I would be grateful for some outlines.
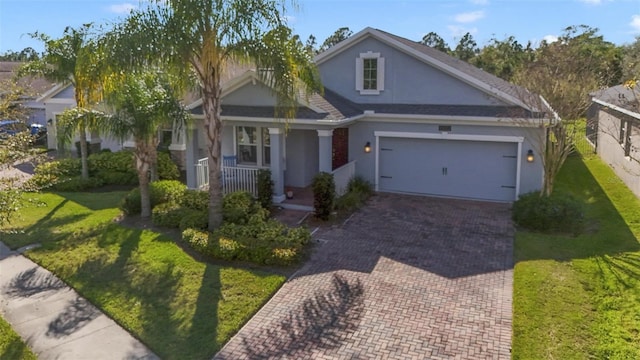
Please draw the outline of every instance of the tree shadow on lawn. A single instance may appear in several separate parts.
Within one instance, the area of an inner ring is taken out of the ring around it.
[[[111,223],[97,240],[100,247],[119,246],[117,258],[112,260],[105,256],[95,257],[84,262],[72,277],[79,290],[101,308],[106,310],[110,308],[131,309],[130,312],[120,310],[110,316],[138,337],[163,359],[200,359],[213,356],[218,347],[212,346],[216,340],[218,321],[218,303],[221,298],[219,267],[206,265],[192,318],[185,322],[185,314],[179,313],[180,287],[185,286],[183,269],[178,262],[166,257],[158,258],[149,263],[140,260],[141,253],[154,250],[148,248],[150,244],[141,244],[143,230],[126,228]],[[155,243],[170,243],[175,246],[169,238],[155,234],[151,241]]]
[[[522,232],[516,237],[515,252],[515,262],[535,260],[545,260],[567,261],[597,257],[603,261],[614,256],[622,261],[624,253],[640,251],[640,243],[601,186],[580,157],[569,157],[557,179],[556,190],[571,192],[579,199],[583,201],[585,208],[585,233],[578,236],[561,235]],[[630,264],[634,266],[639,264]]]

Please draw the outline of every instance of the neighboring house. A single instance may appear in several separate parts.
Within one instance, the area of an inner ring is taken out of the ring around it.
[[[58,116],[65,110],[76,106],[75,96],[75,87],[71,84],[54,84],[49,90],[37,98],[34,102],[38,106],[42,108],[42,124],[46,123],[48,132],[47,145],[49,149],[56,149],[59,147],[56,128]],[[171,153],[174,160],[183,171],[185,168],[185,130],[181,128],[181,124],[173,124],[159,130],[160,148]],[[135,145],[133,141],[123,141],[114,138],[106,134],[88,131],[87,138],[92,147],[114,151],[121,150],[125,148],[133,148]],[[223,80],[227,81],[232,77],[236,76],[247,69],[249,65],[241,64],[233,64],[228,67],[228,76]],[[192,94],[187,94],[183,100],[186,103],[193,103],[197,97]]]
[[[41,77],[25,77],[18,80],[18,84],[27,88],[28,92],[24,99],[24,106],[30,109],[29,117],[27,120],[27,124],[36,124],[45,125],[46,123],[45,109],[43,104],[37,100],[41,95],[53,88],[55,84]],[[0,81],[9,80],[13,78],[17,69],[24,63],[18,62],[0,62]],[[4,90],[0,89],[0,93]]]
[[[640,197],[640,89],[620,85],[591,93],[592,103],[588,111],[587,120],[587,137],[595,147],[597,153],[614,171],[631,190],[636,196]]]
[[[527,162],[528,152],[540,148],[535,142],[544,139],[543,128],[539,126],[552,111],[547,107],[539,109],[527,104],[521,97],[533,95],[488,73],[427,46],[372,28],[367,28],[317,56],[316,61],[325,90],[323,95],[300,96],[297,116],[285,126],[282,120],[274,119],[275,96],[253,71],[248,71],[223,86],[222,121],[223,184],[238,187],[254,178],[257,169],[270,168],[274,182],[274,202],[283,201],[286,187],[307,187],[318,172],[333,172],[340,191],[351,176],[358,175],[372,183],[377,191],[396,192],[497,201],[515,201],[519,195],[541,189],[544,169],[539,157]],[[189,106],[195,120],[184,137],[187,165],[188,187],[199,187],[206,184],[206,142],[203,129],[203,111],[200,101]]]
[[[58,116],[62,114],[65,110],[76,106],[75,95],[75,87],[71,84],[56,84],[53,88],[38,98],[36,101],[44,106],[47,126],[47,147],[50,149],[58,149],[59,146],[57,136],[57,124]],[[134,145],[106,136],[101,137],[99,133],[87,131],[87,140],[92,148],[107,149],[114,151],[122,150],[125,147],[131,147]]]

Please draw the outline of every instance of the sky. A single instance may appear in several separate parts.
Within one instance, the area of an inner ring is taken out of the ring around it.
[[[605,40],[621,45],[634,42],[636,36],[640,36],[640,0],[418,0],[297,0],[298,9],[289,8],[286,14],[290,26],[305,41],[311,33],[315,36],[319,45],[339,27],[349,27],[354,33],[366,27],[374,27],[418,42],[428,32],[436,32],[453,48],[466,32],[470,32],[480,47],[486,44],[493,38],[500,40],[512,35],[521,43],[525,44],[530,41],[535,45],[544,39],[552,42],[567,26],[584,24],[598,29]],[[39,52],[43,50],[42,44],[27,35],[36,31],[47,34],[54,38],[59,37],[67,26],[77,27],[85,23],[105,24],[123,18],[129,10],[139,5],[138,0],[0,0],[0,54],[9,50],[18,51],[31,46]]]

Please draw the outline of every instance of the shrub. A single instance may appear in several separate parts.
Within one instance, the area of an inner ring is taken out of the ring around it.
[[[170,154],[167,152],[158,152],[157,164],[158,176],[161,180],[178,180],[180,177],[180,173],[178,168],[171,158]]]
[[[185,209],[181,220],[178,227],[182,230],[189,229],[189,228],[203,230],[208,227],[208,212],[205,210]]]
[[[267,169],[261,169],[258,173],[257,183],[258,193],[258,201],[262,207],[266,209],[270,209],[273,201],[273,187],[274,183],[271,178],[271,171]]]
[[[174,180],[163,180],[150,183],[150,196],[151,206],[152,210],[156,206],[160,204],[169,202],[178,204],[179,200],[186,189],[186,185]],[[141,211],[141,199],[139,186],[136,188],[131,190],[122,200],[120,207],[127,215],[139,214]]]
[[[84,191],[90,189],[99,187],[103,185],[102,181],[100,179],[91,177],[87,179],[85,179],[80,176],[76,176],[62,180],[58,180],[55,184],[52,185],[53,190],[71,192]]]
[[[150,188],[152,196],[156,198],[156,204],[162,204],[160,203],[170,202],[178,204],[183,195],[185,190],[187,189],[186,185],[176,180],[161,180],[150,183]]]
[[[183,230],[183,240],[188,243],[196,250],[206,255],[225,260],[238,260],[254,262],[258,264],[277,265],[287,265],[299,259],[300,253],[304,245],[308,243],[311,238],[310,232],[305,228],[296,228],[290,229],[276,220],[268,220],[264,215],[268,211],[259,207],[259,211],[252,215],[246,224],[239,224],[227,222],[212,233],[189,228]]]
[[[183,192],[182,197],[180,200],[180,204],[184,207],[204,211],[208,210],[209,202],[209,196],[208,192],[198,190],[188,189]]]
[[[550,197],[541,196],[536,192],[523,195],[513,204],[513,219],[517,225],[530,230],[544,232],[561,232],[570,233],[577,235],[583,230],[584,220],[583,206],[577,199],[568,194],[563,194],[553,193]]]
[[[315,213],[317,217],[323,220],[328,220],[333,209],[335,197],[335,185],[333,175],[322,171],[313,178],[312,186],[314,197],[314,203]]]
[[[373,189],[372,185],[368,181],[363,178],[359,176],[355,176],[349,180],[347,187],[347,192],[354,192],[365,195],[369,196],[373,194]]]
[[[101,186],[101,182],[97,180],[79,180],[74,178],[79,176],[81,172],[81,164],[79,159],[62,159],[43,163],[36,166],[34,170],[34,176],[26,183],[27,188],[34,189],[40,189],[49,187],[53,187],[58,190],[65,191],[76,191],[85,190],[92,187]],[[63,186],[62,183],[68,183]],[[59,188],[56,184],[60,184]]]
[[[244,224],[248,222],[251,215],[256,213],[261,208],[255,201],[250,193],[242,191],[230,193],[223,198],[223,217],[224,221],[236,224]]]
[[[364,205],[365,201],[371,196],[373,192],[371,184],[362,178],[360,177],[354,177],[349,182],[347,186],[347,192],[335,200],[335,208],[339,210],[351,211],[359,208]]]
[[[115,152],[105,151],[89,155],[88,160],[89,168],[90,172],[94,174],[100,172],[110,172],[129,173],[135,176],[136,174],[133,152],[128,150],[123,150]]]
[[[153,208],[151,218],[154,225],[161,226],[171,228],[178,228],[185,213],[185,209],[178,205],[173,203],[164,203],[160,204]]]
[[[135,185],[138,183],[138,179],[137,175],[130,172],[108,171],[102,171],[102,170],[95,173],[94,177],[101,179],[104,184],[109,185]]]

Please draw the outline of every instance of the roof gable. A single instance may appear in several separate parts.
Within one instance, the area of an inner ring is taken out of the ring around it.
[[[380,30],[368,27],[334,46],[328,50],[316,56],[316,63],[321,64],[367,38],[373,38],[415,58],[479,90],[508,104],[522,107],[531,111],[537,111],[529,104],[536,104],[540,101],[527,101],[529,105],[520,99],[524,96],[535,96],[524,89],[501,79],[469,64],[430,47]]]

